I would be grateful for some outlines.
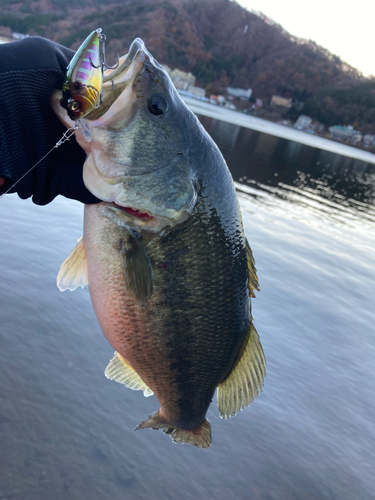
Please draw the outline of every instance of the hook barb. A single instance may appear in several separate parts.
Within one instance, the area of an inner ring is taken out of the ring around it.
[[[91,54],[90,55],[90,64],[96,69],[97,69],[101,68],[102,72],[103,74],[105,70],[106,69],[113,70],[117,68],[119,65],[119,54],[117,54],[117,63],[113,66],[109,66],[106,61],[105,50],[105,43],[106,37],[103,33],[99,33],[99,42],[100,46],[99,51],[99,64],[97,65],[92,61]]]

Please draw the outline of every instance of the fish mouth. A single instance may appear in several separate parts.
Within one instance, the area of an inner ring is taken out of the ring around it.
[[[146,212],[143,212],[137,209],[135,209],[131,207],[125,207],[121,206],[114,202],[112,202],[115,207],[124,211],[131,216],[145,221],[149,221],[155,219],[155,216],[150,214]]]
[[[100,119],[109,109],[126,87],[130,85],[140,70],[147,58],[149,54],[143,42],[140,38],[136,38],[132,43],[127,54],[119,59],[119,65],[117,68],[107,70],[104,74],[102,92],[102,101],[99,106],[86,116],[86,119],[93,121]]]
[[[120,59],[121,62],[117,68],[113,70],[106,70],[103,80],[103,84],[113,80],[119,75],[127,68],[129,67],[136,57],[138,53],[143,53],[148,52],[143,42],[140,38],[136,38],[130,46],[129,51],[124,57]]]
[[[109,218],[118,225],[128,229],[131,228],[140,231],[144,231],[148,233],[157,233],[168,226],[174,226],[175,222],[169,218],[150,213],[140,209],[129,206],[122,206],[114,202],[103,202],[99,204],[103,207],[103,215]]]

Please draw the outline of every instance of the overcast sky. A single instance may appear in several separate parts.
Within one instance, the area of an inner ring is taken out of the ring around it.
[[[348,2],[332,0],[235,0],[241,5],[250,10],[260,11],[277,23],[281,25],[291,34],[302,38],[311,39],[338,56],[344,61],[357,68],[366,76],[370,74],[375,75],[375,0],[360,0]]]

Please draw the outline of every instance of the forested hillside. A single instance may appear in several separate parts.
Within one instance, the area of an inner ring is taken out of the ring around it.
[[[9,27],[14,31],[45,36],[75,49],[92,30],[101,27],[108,38],[107,51],[113,62],[117,53],[126,53],[130,43],[137,36],[142,38],[153,55],[162,63],[193,73],[197,78],[197,83],[212,92],[220,92],[228,86],[252,88],[254,96],[268,99],[275,94],[305,102],[311,117],[318,118],[317,111],[325,109],[319,116],[324,124],[358,122],[358,126],[369,128],[375,112],[375,79],[365,79],[361,73],[313,42],[295,38],[270,20],[250,12],[230,0],[112,0],[38,0],[34,1],[0,0],[0,25]],[[371,109],[361,118],[363,105]],[[333,122],[332,108],[335,112]]]

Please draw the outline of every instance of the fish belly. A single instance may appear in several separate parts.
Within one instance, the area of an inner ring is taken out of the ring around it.
[[[180,412],[178,406],[178,399],[177,388],[170,370],[170,361],[164,348],[168,340],[165,336],[165,332],[160,331],[160,319],[152,316],[154,312],[149,306],[140,305],[131,293],[127,289],[124,277],[121,249],[121,242],[127,235],[127,229],[118,226],[103,214],[103,207],[99,204],[85,207],[84,242],[87,257],[89,289],[96,316],[105,336],[113,348],[123,356],[142,379],[152,390],[158,398],[163,416],[171,425],[180,420]]]

